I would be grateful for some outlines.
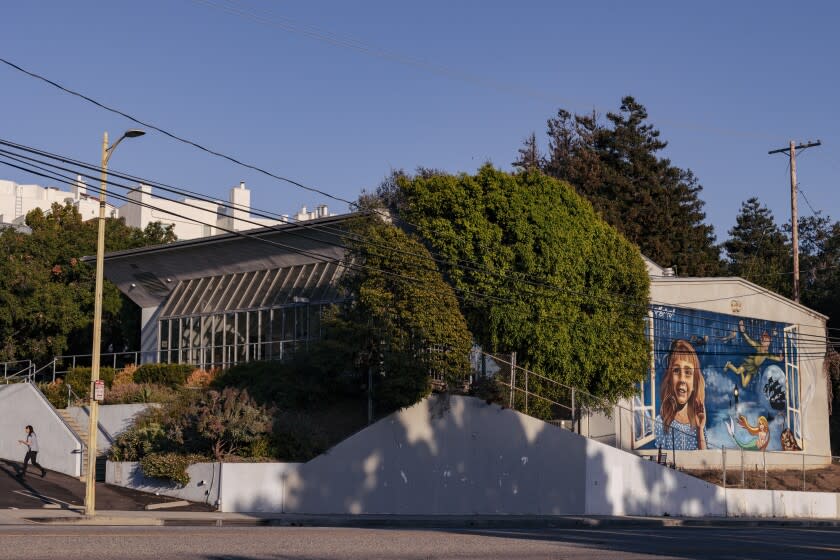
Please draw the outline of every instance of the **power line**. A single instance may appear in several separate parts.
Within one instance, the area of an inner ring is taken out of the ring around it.
[[[458,290],[463,291],[469,294],[481,297],[485,299],[490,299],[495,298],[496,302],[509,303],[513,303],[516,301],[514,300],[499,298],[496,296],[491,296],[487,294],[483,294],[467,290]],[[29,150],[33,150],[39,153],[44,154],[45,152],[27,148],[20,145],[0,140],[0,144],[13,145],[19,149],[21,149],[25,151]],[[148,205],[146,205],[172,215],[179,216],[177,213],[167,210]],[[213,224],[208,224],[204,222],[190,218],[183,217],[186,219],[207,225],[215,225]],[[667,305],[675,305],[672,303],[658,302],[653,299],[650,303],[654,304],[659,303]],[[119,199],[124,200],[128,202],[137,203],[137,201],[131,200],[125,197],[120,196]],[[773,293],[766,290],[764,290],[745,295],[756,295],[764,292],[769,293]],[[129,189],[130,188],[120,184],[114,183],[114,186],[121,188]],[[171,201],[187,206],[196,207],[187,203],[177,201]],[[262,225],[248,220],[244,220],[241,218],[237,218],[236,219],[248,222],[257,225]],[[69,180],[71,179],[68,178],[63,181],[69,184],[74,184],[76,183]],[[66,168],[61,168],[52,164],[48,164],[61,169],[65,171],[73,171]],[[732,296],[725,298],[714,298],[717,299],[730,299],[734,296]],[[556,289],[552,286],[541,286],[546,287],[552,289]],[[143,182],[153,183],[153,182],[143,179]],[[93,178],[91,175],[85,175],[89,178]],[[515,279],[522,282],[522,279]],[[704,301],[714,301],[712,300],[701,300]],[[342,247],[346,249],[346,245]],[[700,303],[699,299],[696,303]],[[579,296],[582,294],[575,294]],[[33,159],[32,157],[27,159]],[[169,198],[164,200],[170,200]],[[684,304],[685,302],[681,302]]]
[[[201,150],[239,165],[259,172],[275,179],[280,180],[301,188],[324,195],[331,199],[341,201],[352,207],[358,208],[357,204],[314,188],[306,186],[301,183],[273,173],[254,165],[242,162],[238,159],[205,147],[195,142],[172,133],[154,125],[145,122],[117,109],[108,106],[95,100],[90,97],[65,87],[43,76],[25,69],[1,57],[1,62],[25,74],[42,81],[67,93],[87,101],[105,110],[124,117],[142,126],[158,131],[167,136],[178,141],[192,146]],[[554,289],[565,289],[555,285]],[[408,222],[402,222],[410,225]]]

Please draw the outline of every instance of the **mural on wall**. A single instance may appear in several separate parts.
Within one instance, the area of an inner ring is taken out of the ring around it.
[[[634,444],[637,449],[694,450],[728,448],[760,451],[801,450],[803,441],[801,413],[797,327],[783,323],[676,307],[652,306],[647,330],[651,346],[650,369],[634,401]]]

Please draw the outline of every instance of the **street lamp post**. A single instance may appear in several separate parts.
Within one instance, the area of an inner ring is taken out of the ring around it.
[[[88,432],[85,507],[86,515],[91,516],[95,515],[95,476],[98,421],[98,402],[95,398],[94,392],[96,383],[99,379],[103,289],[103,280],[105,237],[107,170],[108,162],[114,150],[124,138],[132,138],[144,135],[145,131],[134,129],[129,129],[112,145],[108,146],[108,133],[104,132],[102,147],[101,172],[101,183],[99,197],[99,213],[95,281],[93,329],[93,343],[92,350]]]

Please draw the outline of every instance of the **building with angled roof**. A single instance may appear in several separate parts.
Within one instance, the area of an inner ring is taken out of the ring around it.
[[[105,256],[105,276],[142,309],[141,346],[143,361],[187,362],[206,367],[219,367],[252,360],[280,358],[309,341],[320,337],[321,315],[324,308],[346,298],[339,288],[345,254],[341,239],[343,222],[354,214],[348,214],[251,230],[244,234],[238,232],[176,242],[171,244],[111,253]]]

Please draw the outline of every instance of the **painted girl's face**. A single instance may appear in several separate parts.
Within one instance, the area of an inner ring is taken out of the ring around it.
[[[670,365],[671,382],[678,405],[685,405],[690,398],[694,390],[694,377],[696,373],[693,365],[691,361],[677,357]]]

